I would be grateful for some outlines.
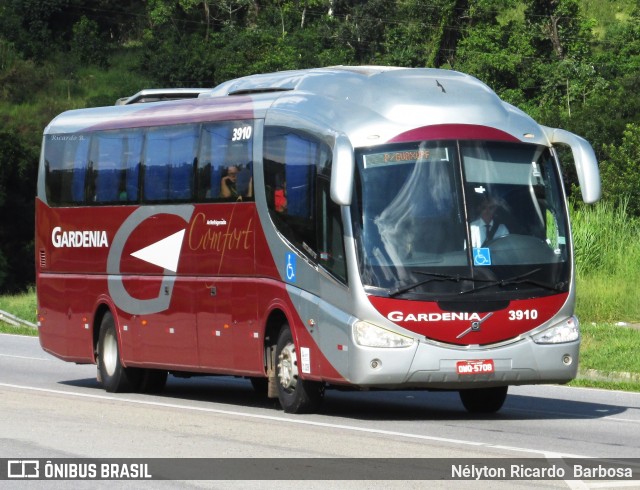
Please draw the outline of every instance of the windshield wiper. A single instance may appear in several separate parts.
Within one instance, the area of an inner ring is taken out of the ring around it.
[[[465,281],[471,281],[475,283],[487,283],[480,286],[457,293],[461,295],[475,292],[492,287],[497,286],[503,287],[509,285],[527,283],[546,289],[558,292],[566,292],[561,288],[563,284],[554,285],[533,279],[528,277],[540,271],[541,267],[528,272],[508,278],[499,280],[476,278],[465,276],[449,274],[444,274],[432,272],[415,271],[414,273],[419,275],[432,276],[428,279],[420,281],[397,288],[388,292],[388,296],[392,298],[429,283],[436,281],[440,282],[447,281],[452,281],[456,282]]]
[[[447,281],[452,281],[456,282],[465,281],[471,281],[486,282],[486,280],[478,279],[465,276],[428,272],[416,271],[415,274],[421,275],[432,276],[431,278],[420,281],[388,291],[389,297],[393,298],[394,297],[431,282],[436,281],[440,282]]]
[[[526,273],[504,279],[491,281],[484,281],[488,283],[486,284],[470,290],[462,291],[458,294],[463,294],[474,293],[481,290],[492,287],[497,286],[503,287],[508,285],[521,284],[525,283],[534,285],[546,289],[558,292],[564,292],[564,290],[557,286],[533,279],[527,277],[536,273],[542,269],[538,268]]]

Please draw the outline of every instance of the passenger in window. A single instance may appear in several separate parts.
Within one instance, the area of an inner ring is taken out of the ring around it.
[[[237,189],[237,178],[239,171],[238,166],[229,166],[225,175],[221,178],[221,186],[220,197],[229,200],[242,200],[242,197],[239,193]]]
[[[239,170],[239,167],[234,165],[227,168],[226,175],[223,176],[221,180],[220,193],[220,197],[229,201],[242,201],[244,196],[245,197],[249,199],[253,198],[253,188],[252,179],[249,180],[247,191],[243,197],[243,195],[237,187],[237,182]]]
[[[499,214],[497,214],[498,209],[505,206],[494,198],[487,196],[481,202],[479,206],[479,215],[471,224],[471,232],[472,246],[475,248],[480,247],[484,247],[486,243],[493,239],[508,235],[509,231],[505,225],[500,221]]]
[[[277,212],[282,213],[286,212],[287,207],[286,184],[282,186],[278,186],[274,192],[274,207]]]
[[[285,213],[287,210],[287,203],[286,182],[283,173],[277,172],[279,173],[272,174],[270,179],[273,184],[267,188],[267,196],[269,207],[280,213]]]

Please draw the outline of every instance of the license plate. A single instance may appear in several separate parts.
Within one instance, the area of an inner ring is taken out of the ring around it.
[[[457,374],[462,375],[486,374],[493,373],[495,370],[494,361],[491,359],[487,360],[472,360],[458,361],[456,365]]]

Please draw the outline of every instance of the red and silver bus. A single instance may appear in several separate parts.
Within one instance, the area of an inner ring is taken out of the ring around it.
[[[316,411],[326,388],[456,390],[469,412],[492,412],[501,409],[509,385],[569,382],[577,373],[580,333],[576,317],[574,268],[568,210],[556,144],[571,148],[584,202],[595,202],[601,195],[595,152],[585,140],[566,131],[541,126],[473,77],[447,70],[376,67],[335,67],[257,75],[233,80],[191,98],[68,111],[55,118],[44,131],[37,190],[36,260],[39,337],[43,349],[68,362],[97,364],[98,378],[108,392],[162,390],[168,375],[229,375],[247,378],[291,413]]]

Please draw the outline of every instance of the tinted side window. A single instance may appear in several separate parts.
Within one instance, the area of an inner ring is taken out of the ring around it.
[[[137,202],[138,198],[138,182],[141,159],[143,136],[142,130],[126,130],[124,131],[111,131],[95,134],[92,139],[90,159],[92,172],[91,187],[93,201],[97,204]]]
[[[265,187],[268,207],[276,225],[289,240],[315,259],[316,255],[315,210],[314,205],[316,166],[320,151],[320,143],[309,136],[295,132],[286,128],[267,128],[265,135]]]
[[[344,282],[347,282],[347,273],[345,252],[344,248],[343,229],[340,211],[340,207],[331,200],[330,195],[330,179],[321,177],[318,181],[319,195],[319,213],[320,217],[318,225],[318,233],[319,263],[335,276]]]
[[[285,128],[272,128],[265,130],[265,146],[264,177],[268,208],[275,224],[283,235],[301,251],[341,280],[346,282],[346,266],[344,254],[342,226],[339,207],[329,199],[329,181],[331,162],[331,150],[328,145],[311,135]]]
[[[252,158],[253,150],[253,120],[240,120],[238,121],[228,121],[204,124],[202,129],[198,163],[198,199],[206,201],[240,201],[253,200]]]
[[[94,204],[105,205],[136,203],[189,202],[196,198],[202,201],[240,201],[253,200],[252,156],[253,152],[253,120],[240,120],[200,124],[102,131],[87,134],[49,135],[45,141],[45,188],[48,202],[53,206]]]
[[[89,153],[89,137],[81,134],[63,135],[50,135],[45,138],[45,176],[47,200],[53,205],[66,205],[79,204],[85,202],[87,172]]]
[[[190,200],[193,196],[194,176],[194,165],[196,161],[198,136],[199,127],[194,125],[154,128],[148,130],[145,150],[144,167],[143,197],[145,201],[152,202],[170,201],[170,202]]]

